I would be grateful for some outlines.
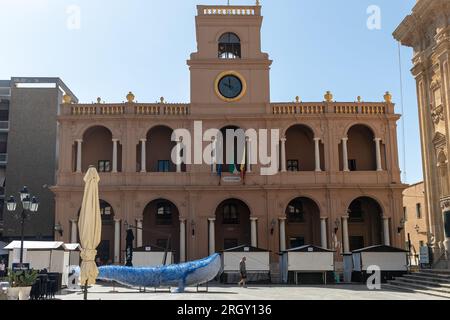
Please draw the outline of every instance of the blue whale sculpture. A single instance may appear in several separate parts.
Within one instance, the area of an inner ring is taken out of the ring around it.
[[[99,267],[99,274],[97,279],[110,281],[114,281],[127,286],[150,287],[159,287],[163,286],[174,287],[178,287],[172,292],[184,292],[185,286],[199,285],[211,281],[219,274],[222,265],[220,255],[214,254],[209,257],[200,260],[179,264],[154,267],[136,267],[114,266],[105,266]]]

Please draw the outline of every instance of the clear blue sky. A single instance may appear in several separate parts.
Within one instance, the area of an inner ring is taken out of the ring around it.
[[[196,49],[194,18],[197,4],[226,4],[226,0],[60,0],[0,0],[0,79],[8,79],[12,76],[56,76],[61,78],[83,102],[95,101],[98,96],[108,102],[122,102],[129,90],[134,92],[138,101],[153,102],[164,96],[168,102],[189,102],[189,72],[185,62]],[[411,10],[416,0],[261,0],[264,18],[262,34],[263,48],[274,61],[271,73],[271,98],[273,102],[292,101],[297,94],[305,101],[322,101],[325,90],[332,90],[337,101],[354,101],[359,94],[366,101],[381,101],[385,91],[391,91],[400,114],[400,87],[397,43],[391,36],[396,27]],[[422,177],[417,105],[414,79],[410,74],[412,50],[402,47],[406,143],[406,170],[408,183],[420,181]],[[381,30],[368,30],[366,23],[369,16],[366,11],[371,4],[381,8]],[[66,11],[71,4],[79,6],[81,14],[81,29],[73,30],[67,28],[68,15]],[[404,143],[401,134],[402,125],[399,121],[399,147],[400,161],[403,168],[402,150]],[[231,4],[255,4],[253,0],[231,0]]]

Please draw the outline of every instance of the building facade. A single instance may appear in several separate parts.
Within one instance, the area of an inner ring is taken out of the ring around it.
[[[450,184],[448,172],[450,166],[448,161],[450,148],[450,66],[450,2],[446,0],[418,0],[411,15],[407,16],[394,33],[394,37],[404,45],[414,48],[414,52],[412,73],[416,80],[418,101],[425,190],[426,209],[429,213],[430,242],[437,258],[441,257],[450,247]]]
[[[404,219],[405,223],[404,227],[406,242],[406,250],[410,249],[411,259],[411,263],[414,265],[419,265],[419,260],[420,248],[424,246],[428,246],[429,236],[428,232],[429,228],[428,212],[426,212],[425,197],[425,188],[423,182],[419,182],[408,187],[403,193],[403,205]]]
[[[54,192],[56,199],[56,223],[63,226],[64,235],[55,234],[56,239],[73,242],[77,241],[77,221],[83,194],[83,176],[90,165],[96,166],[100,174],[100,193],[103,222],[102,242],[98,250],[103,260],[118,263],[122,262],[125,243],[125,228],[130,225],[136,228],[135,246],[149,245],[165,247],[169,234],[176,261],[184,261],[204,257],[211,253],[240,245],[251,245],[271,250],[272,275],[278,274],[278,251],[308,243],[336,249],[338,254],[362,247],[384,243],[403,248],[405,239],[397,229],[402,219],[402,186],[398,162],[396,126],[399,116],[395,114],[390,94],[386,92],[383,102],[335,102],[329,91],[320,102],[302,102],[297,98],[292,102],[273,103],[270,99],[270,67],[272,62],[267,54],[261,51],[261,6],[199,6],[196,21],[198,51],[192,54],[187,63],[191,74],[191,100],[189,104],[155,103],[136,103],[134,95],[129,92],[126,103],[113,103],[75,104],[66,96],[59,118],[61,153]],[[171,150],[180,143],[180,148],[190,145],[201,150],[214,145],[215,138],[204,131],[211,130],[239,129],[279,129],[279,138],[266,147],[278,156],[275,175],[261,175],[264,163],[251,164],[248,154],[257,147],[254,136],[248,134],[244,141],[234,143],[234,148],[247,150],[245,166],[232,161],[222,166],[204,163],[178,165],[171,161]],[[200,143],[170,139],[175,129],[185,129],[195,138],[205,139]],[[198,133],[199,121],[203,129]]]
[[[6,167],[8,161],[7,152],[7,146],[9,127],[9,112],[11,96],[11,86],[9,80],[0,80],[0,239],[2,239],[3,234],[4,230],[3,213],[4,206],[5,200],[5,189]]]
[[[58,161],[58,135],[57,118],[63,95],[68,94],[75,102],[77,99],[60,79],[56,78],[14,78],[0,83],[0,175],[3,188],[2,203],[6,197],[13,196],[19,201],[18,192],[26,185],[31,194],[38,197],[40,204],[38,212],[26,221],[24,234],[27,239],[38,240],[53,240],[54,234],[54,195],[48,188],[55,184],[55,173]],[[21,234],[20,221],[3,206],[2,211],[3,230],[2,235],[5,241],[19,238]],[[17,214],[21,208],[18,204]]]

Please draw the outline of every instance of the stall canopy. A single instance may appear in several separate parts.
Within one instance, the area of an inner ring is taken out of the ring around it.
[[[310,285],[315,282],[326,283],[327,273],[333,272],[335,268],[334,263],[334,255],[335,251],[312,245],[305,245],[287,250],[281,252],[280,267],[283,284],[284,283],[292,282],[297,284],[301,281],[308,281]]]
[[[65,247],[63,242],[52,242],[28,241],[24,241],[23,248],[29,250],[53,250],[62,249],[66,250],[66,247]],[[13,241],[4,248],[7,250],[21,249],[21,241]]]
[[[270,266],[269,259],[270,251],[263,249],[255,247],[242,245],[237,247],[228,249],[223,251],[224,267],[224,272],[231,271],[239,271],[239,264],[241,260],[245,255],[246,258],[246,267],[247,271],[270,271]]]
[[[222,281],[228,283],[237,283],[240,279],[240,274],[239,270],[240,262],[243,257],[247,257],[246,258],[247,282],[266,282],[270,281],[270,251],[264,249],[245,245],[243,245],[222,251],[223,269]]]
[[[166,255],[165,249],[155,246],[144,246],[137,248],[133,249],[132,263],[134,267],[151,267],[163,265],[164,261],[164,256],[166,259],[166,265],[173,264],[173,252],[168,251]]]
[[[378,245],[355,250],[352,253],[353,257],[353,261],[354,271],[365,271],[370,266],[374,265],[379,267],[383,271],[406,271],[408,263],[407,260],[407,251],[403,249],[385,245]]]

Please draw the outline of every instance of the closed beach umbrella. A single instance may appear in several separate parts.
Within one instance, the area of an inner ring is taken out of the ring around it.
[[[80,213],[78,225],[79,231],[80,241],[82,249],[81,254],[82,261],[80,273],[80,280],[82,285],[85,285],[85,298],[86,300],[87,286],[95,284],[98,274],[98,270],[95,261],[97,251],[96,249],[100,242],[101,238],[101,221],[100,206],[98,188],[98,184],[100,179],[96,169],[90,166],[84,178],[85,185],[82,205]]]

